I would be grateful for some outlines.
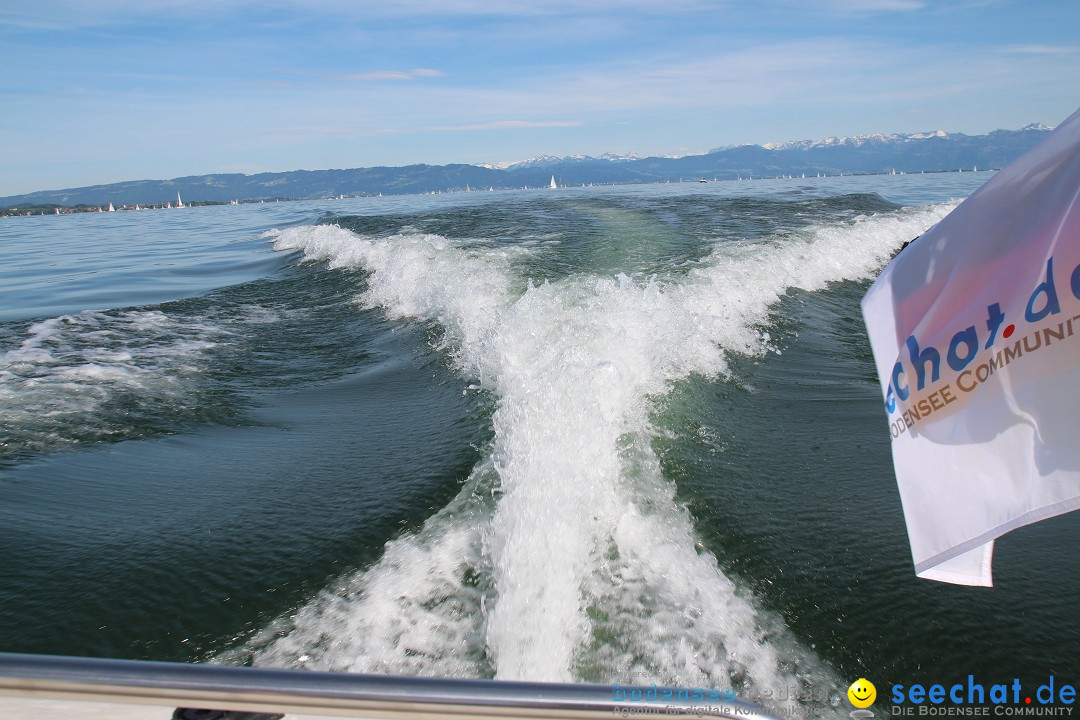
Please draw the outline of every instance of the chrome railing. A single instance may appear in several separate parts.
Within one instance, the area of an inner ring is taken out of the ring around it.
[[[279,714],[284,713],[372,718],[576,718],[623,717],[647,715],[776,719],[761,707],[717,691],[616,685],[570,684],[406,677],[242,667],[0,653],[0,695],[9,704],[25,699],[29,708],[34,699],[54,699],[98,703],[122,703]]]

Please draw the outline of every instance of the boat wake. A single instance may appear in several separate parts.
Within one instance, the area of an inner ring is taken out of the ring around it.
[[[0,354],[0,461],[79,443],[131,438],[160,432],[184,413],[211,404],[200,396],[209,352],[228,334],[221,326],[208,322],[173,317],[157,309],[104,312],[86,312],[47,319],[31,324],[17,335],[8,328],[0,329],[0,338],[14,347]]]
[[[443,331],[441,342],[461,372],[495,400],[492,442],[455,499],[418,530],[388,543],[380,562],[340,581],[219,660],[363,672],[556,681],[630,682],[731,689],[750,698],[846,685],[745,589],[725,575],[697,539],[691,515],[678,501],[653,449],[654,417],[675,382],[693,375],[724,378],[729,354],[761,355],[775,350],[768,331],[771,309],[789,289],[820,290],[833,281],[869,277],[900,245],[938,220],[951,207],[944,205],[868,217],[756,242],[718,242],[706,259],[671,277],[578,274],[541,284],[530,284],[517,269],[530,254],[547,252],[546,247],[511,247],[452,241],[442,236],[411,232],[385,237],[359,235],[336,226],[305,226],[270,233],[275,249],[301,252],[304,260],[367,271],[367,286],[357,301],[397,319],[435,321]]]

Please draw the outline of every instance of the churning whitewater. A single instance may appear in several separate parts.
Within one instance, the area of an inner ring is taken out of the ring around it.
[[[4,651],[473,678],[525,678],[728,690],[791,717],[839,714],[852,679],[947,677],[958,668],[979,677],[1050,677],[1080,641],[1070,602],[1078,594],[1075,514],[1014,533],[999,555],[1001,584],[991,593],[962,593],[915,579],[878,382],[859,306],[871,279],[902,243],[924,232],[990,175],[968,172],[333,199],[198,208],[176,213],[93,213],[7,219],[0,232],[0,607]]]
[[[86,312],[46,319],[32,324],[14,339],[16,346],[0,355],[0,433],[0,462],[23,454],[91,442],[140,435],[139,423],[150,426],[165,417],[171,418],[200,401],[200,383],[204,380],[206,356],[227,333],[223,328],[204,319],[193,321],[174,318],[159,310],[132,310],[118,313]]]
[[[367,672],[560,681],[634,681],[734,689],[747,696],[781,688],[843,685],[811,649],[801,647],[778,617],[720,570],[716,558],[698,543],[692,518],[661,471],[652,419],[674,386],[691,376],[724,379],[731,354],[754,356],[777,351],[767,331],[771,310],[789,289],[822,290],[829,282],[870,277],[898,247],[940,219],[952,206],[944,204],[855,219],[751,241],[718,241],[706,257],[663,275],[581,273],[534,283],[527,274],[531,256],[557,251],[557,243],[508,246],[406,230],[392,235],[364,235],[333,225],[300,226],[267,234],[278,251],[300,251],[304,260],[366,272],[357,302],[399,321],[437,322],[440,347],[450,354],[457,369],[494,402],[493,438],[456,498],[419,529],[388,542],[379,562],[342,579],[295,612],[274,622],[237,652],[258,664]]]

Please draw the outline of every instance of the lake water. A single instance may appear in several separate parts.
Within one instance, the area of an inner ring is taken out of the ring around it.
[[[989,177],[988,172],[634,186],[313,201],[5,219],[0,233],[0,651],[257,664],[364,672],[731,688],[754,699],[790,690],[836,698],[858,676],[884,688],[892,683],[1025,682],[1077,676],[1080,517],[1067,515],[1013,532],[996,545],[994,589],[954,587],[915,578],[889,452],[889,434],[858,304],[870,281],[901,244],[923,232]]]

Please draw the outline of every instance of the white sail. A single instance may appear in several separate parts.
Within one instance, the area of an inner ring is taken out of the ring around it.
[[[179,208],[183,208],[185,207],[183,203],[182,202],[179,191],[178,190],[177,197],[177,202],[176,207]]]
[[[551,178],[549,188],[554,189],[558,188],[557,187],[556,181],[554,175],[552,175]]]

